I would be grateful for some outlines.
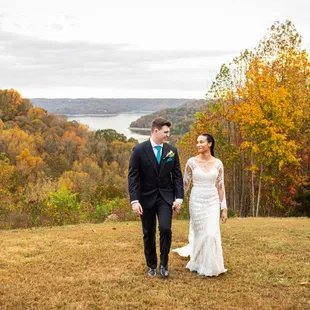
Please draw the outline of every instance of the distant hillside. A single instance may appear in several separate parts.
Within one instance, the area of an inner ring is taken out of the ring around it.
[[[196,112],[203,111],[208,103],[206,100],[195,100],[197,101],[190,102],[176,108],[170,108],[161,110],[141,117],[135,121],[130,124],[130,130],[139,133],[146,132],[142,129],[149,129],[152,121],[154,119],[157,117],[164,117],[172,122],[172,132],[174,139],[183,134],[189,131],[189,127],[195,119]]]
[[[54,98],[50,99],[46,98],[32,98],[31,101],[34,106],[42,108],[53,114],[62,114],[66,115],[79,114],[117,114],[125,112],[140,111],[148,111],[153,112],[168,108],[175,108],[194,101],[193,99],[153,98],[154,99],[147,98],[143,99],[139,98],[82,98],[75,99],[65,98]]]

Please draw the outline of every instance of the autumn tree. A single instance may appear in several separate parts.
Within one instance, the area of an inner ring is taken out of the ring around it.
[[[225,165],[229,204],[232,209],[242,216],[253,215],[289,214],[296,203],[295,192],[307,185],[309,172],[309,62],[307,54],[301,47],[301,38],[291,21],[282,24],[277,22],[270,28],[270,34],[264,38],[253,52],[245,51],[237,57],[228,65],[223,65],[207,95],[207,99],[212,100],[203,112],[198,114],[187,138],[192,142],[201,132],[209,132],[215,136],[218,155],[223,161]],[[178,143],[183,147],[187,144],[193,143],[182,140]]]
[[[19,110],[19,106],[22,102],[22,98],[20,94],[15,90],[11,89],[7,89],[3,90],[0,89],[0,117],[1,117],[3,121],[11,120],[17,115]]]
[[[16,156],[16,168],[19,172],[24,180],[25,184],[27,182],[33,182],[37,181],[40,177],[44,177],[44,163],[41,157],[32,155],[30,151],[26,148],[20,154]]]

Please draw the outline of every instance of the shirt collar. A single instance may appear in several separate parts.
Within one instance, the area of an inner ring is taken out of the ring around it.
[[[153,148],[158,145],[162,147],[163,149],[163,144],[156,144],[152,139],[151,137],[150,140],[152,147]]]

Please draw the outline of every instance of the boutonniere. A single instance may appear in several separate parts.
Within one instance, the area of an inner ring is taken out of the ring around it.
[[[164,159],[167,159],[167,161],[171,161],[172,159],[175,155],[175,154],[171,149],[166,155]]]

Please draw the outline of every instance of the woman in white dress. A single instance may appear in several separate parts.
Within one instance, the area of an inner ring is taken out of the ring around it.
[[[221,219],[224,224],[227,220],[227,209],[224,184],[224,170],[222,162],[218,159],[214,157],[214,148],[215,142],[213,137],[209,134],[201,134],[197,140],[197,147],[199,155],[188,160],[185,167],[184,176],[184,184],[185,192],[189,187],[192,180],[193,186],[191,191],[189,204],[190,214],[189,244],[182,248],[172,250],[182,256],[190,256],[190,260],[185,267],[192,271],[196,271],[199,275],[210,276],[216,276],[227,271],[224,267],[219,221],[220,215],[220,209],[222,210]]]

